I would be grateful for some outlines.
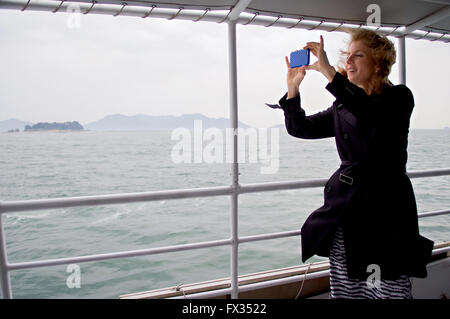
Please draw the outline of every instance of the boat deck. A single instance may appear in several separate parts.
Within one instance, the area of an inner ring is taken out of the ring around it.
[[[329,261],[313,263],[249,274],[239,276],[239,298],[248,299],[283,299],[306,298],[328,298],[330,289],[329,282]],[[435,244],[433,252],[432,260],[428,265],[428,277],[423,279],[412,277],[413,293],[414,298],[435,299],[450,298],[450,282],[441,280],[444,278],[450,278],[450,252],[446,251],[441,253],[440,250],[450,247],[450,241]],[[213,280],[188,284],[123,295],[119,299],[139,299],[182,298],[214,298],[227,299],[231,297],[225,290],[230,287],[230,278]]]

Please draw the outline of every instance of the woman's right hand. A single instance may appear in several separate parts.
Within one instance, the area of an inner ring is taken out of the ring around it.
[[[295,97],[300,94],[299,93],[299,86],[303,79],[304,79],[306,72],[306,66],[304,66],[296,68],[292,68],[291,69],[289,60],[287,56],[285,56],[285,59],[287,67],[287,78],[288,94],[287,98],[289,99]]]
[[[331,83],[336,73],[336,70],[330,64],[326,53],[324,49],[324,41],[322,35],[320,37],[320,42],[308,42],[306,46],[302,49],[310,49],[314,56],[315,56],[319,59],[313,64],[306,67],[309,70],[315,70],[322,73]]]

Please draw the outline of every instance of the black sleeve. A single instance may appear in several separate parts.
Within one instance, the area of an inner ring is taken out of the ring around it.
[[[307,139],[315,139],[333,137],[334,135],[333,107],[330,107],[326,110],[307,117],[304,110],[300,107],[300,96],[298,96],[287,100],[287,93],[279,100],[279,104],[284,112],[286,129],[289,134],[295,137]]]

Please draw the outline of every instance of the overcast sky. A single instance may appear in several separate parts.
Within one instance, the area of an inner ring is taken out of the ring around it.
[[[187,113],[200,113],[212,117],[229,117],[228,82],[227,24],[127,17],[116,17],[100,15],[81,15],[80,28],[68,28],[68,14],[43,12],[0,10],[0,121],[13,118],[31,122],[76,121],[85,124],[111,114],[181,115]],[[266,127],[283,123],[283,111],[267,108],[264,102],[275,103],[286,92],[284,56],[301,47],[308,41],[318,41],[321,33],[324,37],[326,50],[331,63],[335,66],[339,58],[339,49],[345,49],[348,35],[338,32],[291,30],[285,28],[237,25],[239,120],[256,127]],[[416,105],[410,127],[418,129],[439,129],[450,125],[450,93],[448,77],[450,73],[450,44],[407,39],[407,84],[414,94]],[[329,107],[335,98],[324,89],[328,81],[316,71],[309,71],[300,89],[304,108],[309,115]],[[390,78],[394,84],[398,83],[398,68],[394,65]],[[391,38],[396,45],[398,40]]]

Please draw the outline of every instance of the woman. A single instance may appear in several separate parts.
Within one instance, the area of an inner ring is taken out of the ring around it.
[[[309,49],[319,59],[315,64],[292,69],[286,56],[288,93],[278,102],[284,111],[286,128],[289,134],[295,137],[309,139],[334,137],[342,164],[325,185],[324,196],[324,205],[312,213],[305,222],[301,230],[303,263],[314,254],[330,258],[330,276],[331,298],[412,298],[410,277],[427,277],[426,264],[430,259],[433,242],[419,235],[416,201],[411,183],[406,174],[407,144],[410,117],[414,106],[413,94],[405,85],[392,85],[388,78],[392,65],[395,61],[395,48],[391,41],[370,30],[349,31],[351,38],[345,62],[345,70],[338,72],[329,64],[321,35],[320,42],[308,42],[304,49]],[[323,74],[330,81],[325,88],[337,98],[331,107],[314,115],[306,116],[300,104],[299,87],[306,74],[306,70],[314,70]]]

